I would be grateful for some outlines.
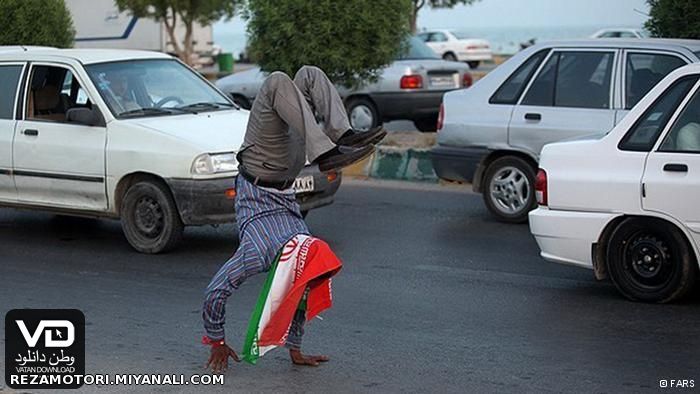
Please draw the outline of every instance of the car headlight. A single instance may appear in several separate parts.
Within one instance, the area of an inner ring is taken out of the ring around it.
[[[202,154],[195,158],[191,170],[193,174],[200,175],[209,175],[213,174],[238,171],[238,164],[235,152],[227,152],[229,153],[209,154]]]

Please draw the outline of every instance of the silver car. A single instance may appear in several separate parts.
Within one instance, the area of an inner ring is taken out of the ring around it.
[[[412,37],[409,43],[409,50],[407,54],[398,59],[382,70],[378,81],[355,90],[349,90],[340,86],[338,88],[344,100],[352,127],[358,130],[367,130],[384,122],[402,119],[413,121],[417,129],[423,131],[435,131],[438,113],[443,94],[454,89],[472,86],[472,77],[466,64],[442,60],[419,39]],[[266,75],[260,68],[257,67],[219,79],[216,84],[221,90],[231,95],[235,101],[244,108],[250,109]]]
[[[445,95],[440,117],[437,144],[431,152],[434,169],[441,179],[472,182],[474,190],[483,193],[485,204],[496,217],[506,222],[525,222],[528,213],[535,205],[535,176],[542,147],[547,143],[589,135],[607,133],[658,82],[673,70],[686,64],[700,61],[700,40],[620,39],[597,39],[539,44],[522,51],[494,70],[469,89],[452,92]]]

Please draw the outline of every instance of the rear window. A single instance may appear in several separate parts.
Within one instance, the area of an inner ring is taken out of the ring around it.
[[[488,101],[492,104],[515,104],[518,100],[530,79],[548,53],[549,49],[537,52],[529,58],[512,73]]]
[[[16,92],[22,69],[22,65],[0,65],[0,119],[13,119],[13,114]]]
[[[678,80],[661,95],[656,100],[635,123],[622,140],[618,146],[619,150],[646,152],[650,151],[672,115],[698,79],[697,75],[683,77]]]

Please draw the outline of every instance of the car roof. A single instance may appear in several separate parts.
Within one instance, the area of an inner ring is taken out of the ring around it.
[[[0,46],[0,61],[21,61],[44,60],[48,57],[67,59],[74,60],[84,64],[89,64],[124,60],[147,59],[166,59],[173,58],[169,55],[159,52],[136,50],[104,49],[61,49],[46,47]]]
[[[533,46],[538,48],[557,47],[589,47],[618,48],[622,47],[627,48],[658,49],[676,49],[683,48],[692,52],[696,52],[700,51],[700,40],[680,39],[641,38],[599,38],[595,39],[565,40],[550,41],[539,43]]]

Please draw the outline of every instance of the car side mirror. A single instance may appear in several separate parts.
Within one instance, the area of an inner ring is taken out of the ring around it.
[[[100,126],[104,127],[105,123],[104,119],[100,111],[96,108],[90,108],[80,107],[78,108],[72,108],[67,111],[66,116],[66,120],[71,123],[75,123],[90,126]]]

